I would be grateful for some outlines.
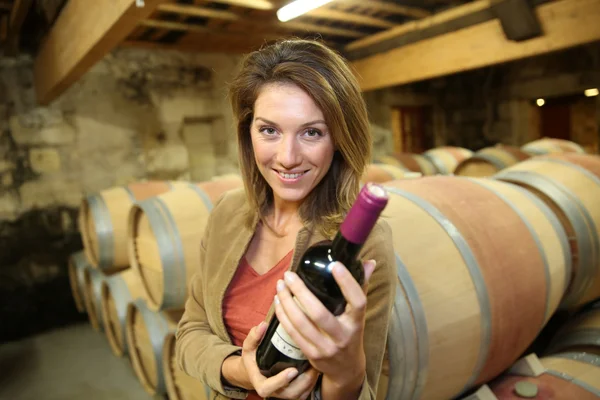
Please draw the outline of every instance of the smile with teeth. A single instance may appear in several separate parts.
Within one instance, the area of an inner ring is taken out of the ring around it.
[[[307,172],[295,173],[291,174],[280,172],[282,171],[277,171],[281,177],[282,177],[285,179],[296,179],[305,174]]]

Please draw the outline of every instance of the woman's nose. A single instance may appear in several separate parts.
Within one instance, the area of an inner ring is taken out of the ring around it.
[[[299,146],[294,135],[283,135],[283,138],[278,149],[277,159],[282,166],[288,169],[290,169],[297,165],[301,163],[301,154]]]

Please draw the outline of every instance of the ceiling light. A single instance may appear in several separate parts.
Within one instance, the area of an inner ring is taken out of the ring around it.
[[[599,94],[600,93],[598,88],[591,88],[593,89],[588,89],[584,91],[585,96],[588,97],[598,96]]]
[[[332,1],[333,0],[297,0],[281,8],[277,12],[277,16],[280,21],[285,22],[297,17],[308,12],[312,10],[320,7]]]
[[[545,104],[545,100],[541,98],[540,98],[536,100],[536,104],[541,107],[542,106]]]

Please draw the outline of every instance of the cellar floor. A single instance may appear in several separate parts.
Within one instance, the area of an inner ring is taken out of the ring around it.
[[[163,400],[161,396],[152,397],[143,390],[135,375],[127,357],[121,358],[114,356],[104,335],[93,330],[88,322],[28,338],[21,341],[0,344],[0,399],[23,400]]]

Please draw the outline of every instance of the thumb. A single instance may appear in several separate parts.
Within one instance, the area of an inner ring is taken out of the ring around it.
[[[243,349],[246,351],[250,351],[255,350],[258,346],[267,328],[267,324],[263,320],[259,325],[252,328],[243,343]]]

